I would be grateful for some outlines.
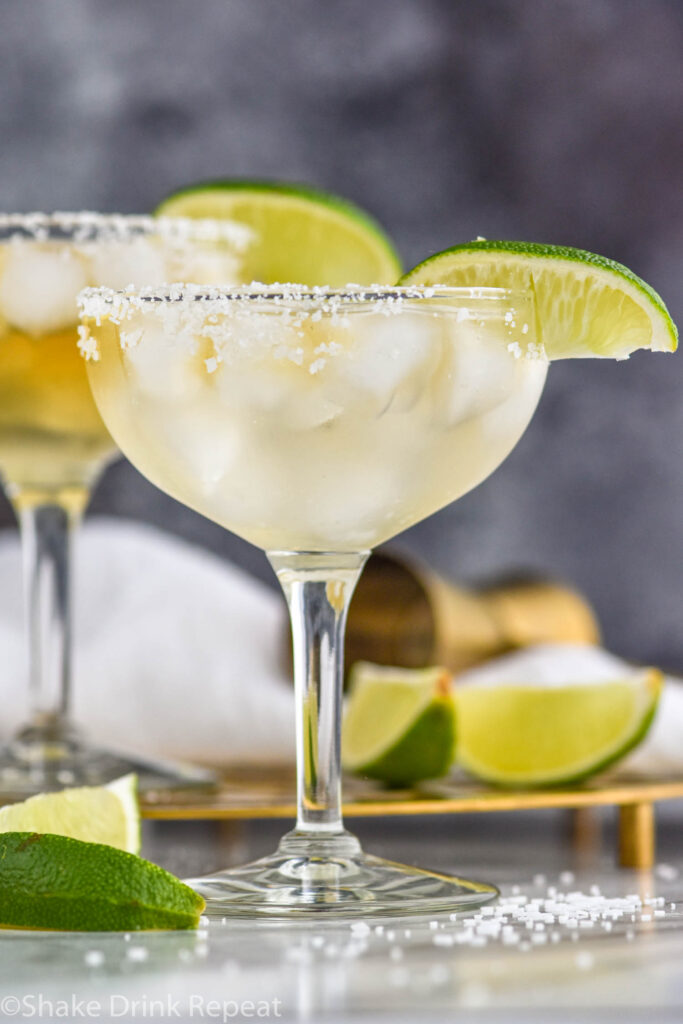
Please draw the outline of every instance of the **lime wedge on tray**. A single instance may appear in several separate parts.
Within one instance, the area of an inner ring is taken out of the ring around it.
[[[188,929],[197,927],[205,903],[201,897],[178,879],[158,866],[129,853],[99,843],[88,843],[58,835],[27,832],[8,832],[0,835],[0,927],[78,931],[132,931],[154,929]]]
[[[140,851],[140,817],[137,799],[137,777],[131,773],[105,786],[73,788],[54,793],[39,794],[19,803],[0,808],[0,833],[13,832],[29,832],[50,833],[90,842],[106,844],[135,854]]]
[[[653,720],[661,690],[662,674],[655,669],[645,669],[625,678],[592,683],[556,684],[473,683],[456,688],[458,735],[457,760],[468,772],[485,781],[509,787],[527,787],[570,784],[585,779],[620,759],[643,739]]]
[[[408,786],[420,780],[438,777],[447,773],[453,763],[455,736],[455,706],[451,686],[451,677],[447,670],[440,668],[413,670],[381,666],[360,662],[354,665],[350,674],[350,692],[342,733],[342,762],[345,769],[354,773],[376,779],[393,786]]]
[[[532,289],[536,297],[539,332],[549,358],[598,357],[625,358],[638,349],[673,351],[677,348],[677,330],[662,299],[649,285],[624,266],[605,257],[574,248],[523,242],[478,240],[445,250],[419,264],[401,279],[401,284]]]
[[[242,276],[245,283],[256,281],[267,283],[288,282],[316,286],[342,287],[347,284],[394,284],[401,272],[400,262],[391,242],[380,226],[369,214],[350,202],[336,196],[305,187],[269,182],[225,180],[188,186],[166,198],[156,210],[157,215],[231,220],[253,229],[255,240],[243,256]]]

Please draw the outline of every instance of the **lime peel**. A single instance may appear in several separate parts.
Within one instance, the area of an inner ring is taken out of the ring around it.
[[[1,927],[85,931],[128,931],[196,928],[205,905],[203,898],[167,871],[137,856],[104,844],[84,842],[60,835],[25,832],[6,832],[0,836],[0,923]]]

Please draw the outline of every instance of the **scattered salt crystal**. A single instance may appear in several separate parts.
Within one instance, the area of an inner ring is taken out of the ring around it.
[[[134,962],[142,962],[148,959],[149,954],[147,948],[140,946],[131,946],[127,952],[127,958]]]
[[[351,933],[355,936],[365,936],[369,934],[371,930],[367,923],[363,921],[353,922],[351,925]]]
[[[439,928],[439,924],[437,920],[433,920],[429,922],[430,931],[431,930],[436,930]]]
[[[564,871],[559,875],[559,879],[562,885],[567,886],[571,885],[575,880],[575,876],[573,872],[569,871]]]
[[[88,966],[95,967],[101,966],[105,962],[105,957],[103,952],[99,950],[90,950],[85,953],[84,961]]]
[[[387,941],[391,943],[395,940],[396,934],[394,930],[388,930],[386,933],[386,937]]]
[[[545,885],[547,880],[545,875],[541,873],[534,875],[533,884],[538,887]]]
[[[667,863],[660,863],[655,868],[655,874],[664,880],[669,881],[673,881],[678,877],[679,873],[677,868]]]

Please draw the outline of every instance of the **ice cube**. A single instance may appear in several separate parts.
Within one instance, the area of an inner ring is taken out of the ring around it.
[[[435,415],[440,424],[452,426],[478,415],[483,415],[505,400],[513,391],[516,379],[522,368],[517,364],[524,358],[521,354],[519,361],[507,348],[508,339],[493,325],[489,327],[471,319],[443,323],[443,358],[435,378]]]
[[[198,351],[195,340],[182,334],[167,334],[162,325],[144,317],[142,325],[136,320],[124,322],[121,329],[121,336],[126,364],[133,375],[139,391],[152,398],[172,400],[189,399],[197,395],[201,388],[207,384],[208,373]]]
[[[235,254],[225,249],[218,249],[214,247],[194,246],[189,250],[177,256],[173,263],[173,269],[174,279],[189,283],[228,286],[233,286],[239,284],[241,278],[240,271],[240,260]]]
[[[130,285],[137,287],[157,287],[164,283],[168,276],[164,254],[159,242],[146,237],[137,237],[127,241],[114,241],[95,244],[90,260],[91,284],[116,289],[123,289]]]
[[[320,371],[328,398],[344,409],[350,409],[359,403],[365,405],[370,401],[375,407],[377,414],[390,408],[394,411],[405,411],[410,408],[421,392],[436,356],[434,321],[423,314],[412,314],[408,312],[384,316],[379,314],[358,315],[351,317],[349,328],[344,332],[347,338],[335,337],[340,349],[327,356],[325,365]]]
[[[243,360],[233,363],[220,363],[215,373],[216,389],[227,407],[237,408],[257,414],[265,412],[272,412],[283,407],[292,398],[292,383],[286,366],[277,363],[273,360]]]
[[[237,316],[225,333],[225,324],[216,347],[220,360],[215,375],[216,387],[224,402],[230,406],[252,411],[256,414],[281,410],[291,401],[296,401],[308,375],[304,365],[304,349],[295,328],[284,319],[274,314],[253,315],[247,317]]]
[[[77,323],[76,296],[88,283],[84,265],[79,258],[66,247],[42,248],[30,241],[7,246],[7,255],[0,281],[0,315],[16,329],[35,335],[63,330]]]
[[[185,467],[184,472],[199,483],[202,493],[209,498],[231,473],[241,450],[241,442],[236,426],[227,420],[214,397],[207,401],[205,395],[201,395],[198,400],[183,408],[181,414],[166,426],[165,439],[173,458],[181,458]]]
[[[298,431],[311,430],[332,423],[342,412],[340,406],[328,399],[320,387],[310,386],[297,393],[293,391],[282,411],[282,423],[286,428]]]

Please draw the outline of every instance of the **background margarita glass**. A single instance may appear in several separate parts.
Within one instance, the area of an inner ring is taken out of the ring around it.
[[[496,893],[493,887],[392,864],[363,854],[356,839],[344,830],[340,810],[340,745],[343,630],[348,603],[370,549],[465,493],[492,473],[519,440],[536,407],[546,377],[546,358],[534,335],[534,306],[530,293],[493,288],[348,288],[341,290],[275,285],[235,289],[167,288],[125,293],[91,288],[80,297],[84,329],[81,343],[97,407],[118,445],[148,478],[175,498],[265,549],[288,600],[293,628],[297,715],[298,821],[273,856],[194,882],[212,913],[295,915],[328,911],[356,914],[423,912],[482,902]]]
[[[156,285],[175,280],[235,281],[241,250],[248,246],[250,234],[245,228],[227,223],[85,213],[0,215],[0,474],[21,526],[25,561],[29,639],[30,721],[0,755],[0,795],[11,796],[68,785],[102,782],[132,768],[150,770],[151,764],[125,760],[85,744],[69,718],[71,651],[70,622],[70,537],[86,505],[92,487],[105,464],[117,455],[116,447],[93,402],[83,361],[77,350],[77,294],[85,285]]]

